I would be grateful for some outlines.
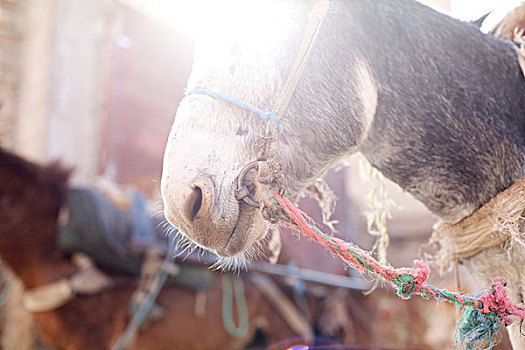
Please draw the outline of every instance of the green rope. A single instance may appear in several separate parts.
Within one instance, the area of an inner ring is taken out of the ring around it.
[[[394,277],[392,280],[394,283],[398,288],[396,293],[399,297],[406,298],[410,297],[415,289],[417,285],[412,275],[406,274],[402,274],[397,277]]]
[[[414,260],[415,268],[395,268],[379,262],[357,246],[326,234],[305,219],[300,211],[287,199],[276,194],[268,201],[273,205],[278,205],[284,213],[283,218],[293,228],[301,232],[306,236],[325,247],[355,268],[361,271],[366,270],[376,275],[378,279],[392,283],[399,297],[407,299],[416,294],[428,300],[433,297],[439,301],[445,300],[452,303],[457,307],[465,308],[465,312],[458,324],[455,338],[458,349],[468,350],[491,349],[501,338],[498,325],[501,321],[506,327],[515,321],[525,319],[525,307],[513,304],[508,297],[505,290],[505,279],[501,277],[494,277],[491,289],[475,297],[457,292],[451,292],[446,289],[439,289],[426,283],[430,269],[422,261]]]
[[[229,274],[224,274],[222,277],[223,295],[222,304],[222,315],[225,328],[229,334],[236,338],[242,338],[247,335],[249,328],[249,317],[242,277],[234,277]],[[236,307],[237,309],[239,326],[236,326],[233,317],[233,301],[232,282],[235,290]]]

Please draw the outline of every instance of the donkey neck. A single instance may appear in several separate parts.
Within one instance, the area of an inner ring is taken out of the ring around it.
[[[443,15],[413,1],[399,0],[395,1],[380,1],[352,2],[350,13],[363,29],[353,36],[352,43],[366,59],[377,82],[378,102],[373,122],[364,141],[360,143],[359,150],[386,176],[419,199],[432,211],[446,221],[455,222],[472,212],[523,175],[525,127],[525,104],[522,96],[525,86],[514,51],[510,44],[483,34],[475,27]]]

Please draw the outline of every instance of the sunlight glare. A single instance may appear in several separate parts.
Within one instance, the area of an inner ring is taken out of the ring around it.
[[[278,38],[279,34],[286,30],[289,6],[285,6],[283,2],[268,1],[226,0],[221,1],[211,0],[174,0],[163,2],[162,11],[166,17],[171,17],[171,23],[179,30],[196,39],[207,38],[233,40],[247,38],[252,42],[262,46]]]

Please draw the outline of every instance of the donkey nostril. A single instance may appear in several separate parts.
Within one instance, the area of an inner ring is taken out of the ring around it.
[[[202,232],[203,226],[198,224],[198,227],[193,227],[199,222],[204,223],[211,217],[213,208],[214,190],[213,183],[210,177],[201,176],[188,183],[178,198],[179,202],[174,201],[174,204],[178,206],[179,219],[194,229]]]
[[[193,190],[188,199],[186,210],[187,210],[187,216],[192,223],[200,210],[202,206],[202,189],[196,185],[193,189]]]

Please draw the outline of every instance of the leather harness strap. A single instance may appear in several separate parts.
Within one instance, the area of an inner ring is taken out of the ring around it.
[[[296,57],[278,98],[271,111],[280,117],[284,114],[288,106],[308,63],[321,27],[328,13],[330,0],[317,0],[309,14],[301,45],[297,53]],[[265,138],[267,141],[263,145],[257,159],[262,160],[274,159],[277,152],[278,126],[274,123],[270,121],[266,124]]]

